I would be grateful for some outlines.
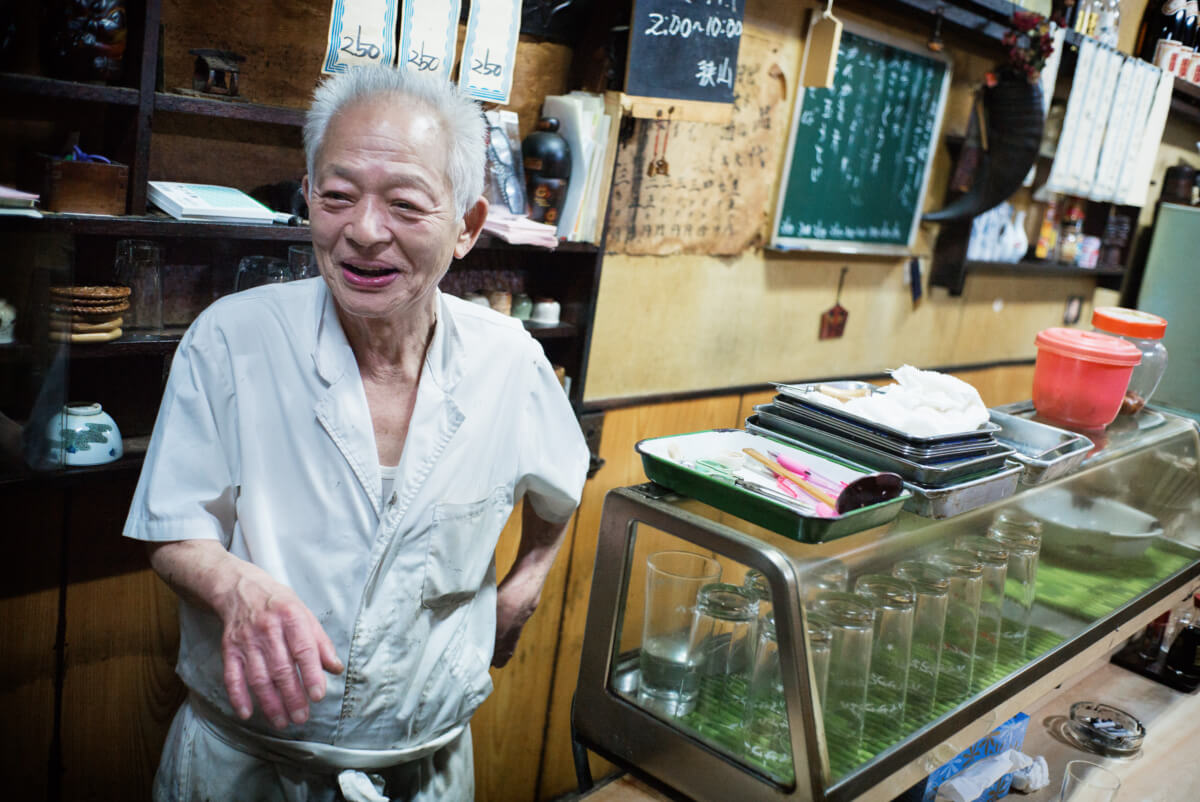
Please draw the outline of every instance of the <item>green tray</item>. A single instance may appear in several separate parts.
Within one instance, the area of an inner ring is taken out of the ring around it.
[[[717,429],[641,440],[635,447],[641,455],[646,476],[653,481],[683,495],[692,497],[721,510],[789,538],[806,543],[825,542],[891,522],[912,494],[905,489],[897,498],[855,510],[833,518],[809,516],[773,499],[744,489],[733,483],[680,463],[662,453],[674,442],[680,449],[689,448],[696,454],[697,442],[688,438],[720,438],[729,442],[729,450],[740,451],[742,447],[753,447],[765,454],[769,450],[795,454],[806,464],[817,468],[824,475],[834,478],[848,480],[875,472],[860,465],[804,450],[786,442],[736,429]]]

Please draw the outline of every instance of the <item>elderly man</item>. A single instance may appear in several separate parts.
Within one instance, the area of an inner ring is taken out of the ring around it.
[[[468,719],[491,690],[488,664],[504,665],[534,607],[584,483],[588,454],[573,413],[539,345],[513,320],[438,292],[450,262],[471,250],[483,225],[484,126],[479,109],[445,82],[429,82],[387,69],[360,69],[331,78],[318,88],[304,129],[313,243],[322,278],[248,290],[213,303],[190,327],[177,352],[124,534],[149,542],[152,567],[181,595],[179,672],[190,694],[172,724],[155,783],[155,798],[173,800],[472,799],[473,769]],[[517,500],[523,500],[522,534],[515,566],[497,587],[493,555],[498,536]]]

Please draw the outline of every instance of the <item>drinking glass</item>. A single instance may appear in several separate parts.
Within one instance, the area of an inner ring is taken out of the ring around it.
[[[905,705],[906,730],[912,731],[935,718],[936,690],[940,666],[949,596],[950,578],[945,570],[925,561],[909,560],[893,565],[892,575],[912,583],[916,596],[913,623],[912,648]]]
[[[280,258],[261,255],[250,255],[242,258],[239,263],[235,279],[234,291],[238,292],[253,287],[271,283],[283,283],[291,280],[291,274],[288,266],[288,262]]]
[[[698,668],[701,679],[695,710],[711,726],[725,729],[741,727],[743,721],[747,688],[755,655],[758,612],[757,603],[740,586],[717,582],[703,586],[697,596],[688,643],[687,664]]]
[[[154,242],[142,240],[123,239],[116,242],[115,277],[117,283],[130,288],[129,308],[123,315],[123,328],[140,330],[161,331],[163,327],[162,264],[162,249]]]
[[[955,548],[973,553],[983,566],[983,574],[975,662],[973,670],[973,690],[980,690],[992,682],[997,671],[1004,622],[1002,613],[1009,555],[1007,549],[996,541],[977,535],[956,537]]]
[[[748,754],[764,762],[775,763],[785,759],[790,762],[791,741],[775,624],[773,617],[760,618],[760,627],[746,710],[744,733],[744,746]],[[818,704],[824,696],[829,664],[832,633],[828,621],[819,614],[811,613],[806,616],[807,650],[811,663]]]
[[[1018,512],[1001,512],[995,518],[986,535],[1008,550],[1006,586],[1016,588],[1016,593],[1005,593],[1002,608],[1004,623],[1001,634],[1001,657],[1009,661],[1023,661],[1027,652],[1028,636],[1036,593],[1036,578],[1041,541],[1041,521]]]
[[[1073,760],[1068,763],[1064,772],[1060,794],[1058,798],[1059,802],[1110,802],[1116,798],[1120,785],[1120,780],[1114,773],[1097,764],[1082,760]]]
[[[972,552],[957,550],[945,550],[932,555],[933,562],[947,571],[949,578],[948,600],[942,654],[939,667],[936,702],[940,706],[944,703],[958,704],[968,698],[971,692],[983,577],[983,565]]]
[[[771,593],[766,577],[760,572],[754,569],[749,569],[745,575],[742,587],[748,594],[757,601],[760,621],[765,621],[771,617],[773,608]]]
[[[875,574],[857,577],[854,592],[865,599],[874,607],[875,615],[871,662],[865,714],[865,731],[876,739],[893,739],[901,734],[901,725],[905,717],[905,702],[911,653],[915,599],[915,591],[910,582],[887,575]]]
[[[645,707],[670,716],[680,715],[693,709],[700,681],[699,668],[690,661],[688,647],[697,597],[702,587],[720,579],[721,567],[716,560],[692,552],[672,550],[652,553],[647,557],[645,606],[641,649],[639,661],[640,673],[638,700]]]
[[[319,276],[319,268],[313,250],[311,246],[293,245],[288,247],[288,267],[293,280],[299,280]]]
[[[831,558],[816,563],[802,570],[799,579],[803,599],[806,604],[814,599],[818,594],[826,592],[843,592],[848,590],[849,584],[849,575],[847,566],[839,560]]]
[[[858,763],[858,754],[863,738],[867,683],[870,670],[875,611],[863,597],[844,592],[830,591],[818,594],[812,603],[812,609],[829,622],[831,634],[828,679],[822,709],[825,737],[830,760],[837,772],[841,773]]]

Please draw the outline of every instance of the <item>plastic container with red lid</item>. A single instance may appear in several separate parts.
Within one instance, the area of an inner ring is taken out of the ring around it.
[[[1119,307],[1098,307],[1093,311],[1092,322],[1093,330],[1120,337],[1138,348],[1142,354],[1142,362],[1133,370],[1120,412],[1129,414],[1136,413],[1150,400],[1167,367],[1167,350],[1162,341],[1168,322],[1162,317],[1143,311]]]
[[[1105,427],[1115,419],[1120,409],[1134,367],[1141,362],[1142,353],[1136,346],[1120,338],[1101,333],[1058,327],[1041,331],[1034,340],[1038,348],[1033,381],[1033,403],[1040,416],[1085,429],[1097,429]]]

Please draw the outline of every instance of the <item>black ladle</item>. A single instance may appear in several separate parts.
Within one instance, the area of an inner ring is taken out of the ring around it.
[[[835,498],[800,475],[785,468],[777,462],[750,448],[744,448],[744,452],[769,468],[772,472],[797,484],[804,492],[833,509],[840,515],[868,506],[897,498],[903,490],[903,479],[895,473],[884,472],[867,475],[848,483]]]

